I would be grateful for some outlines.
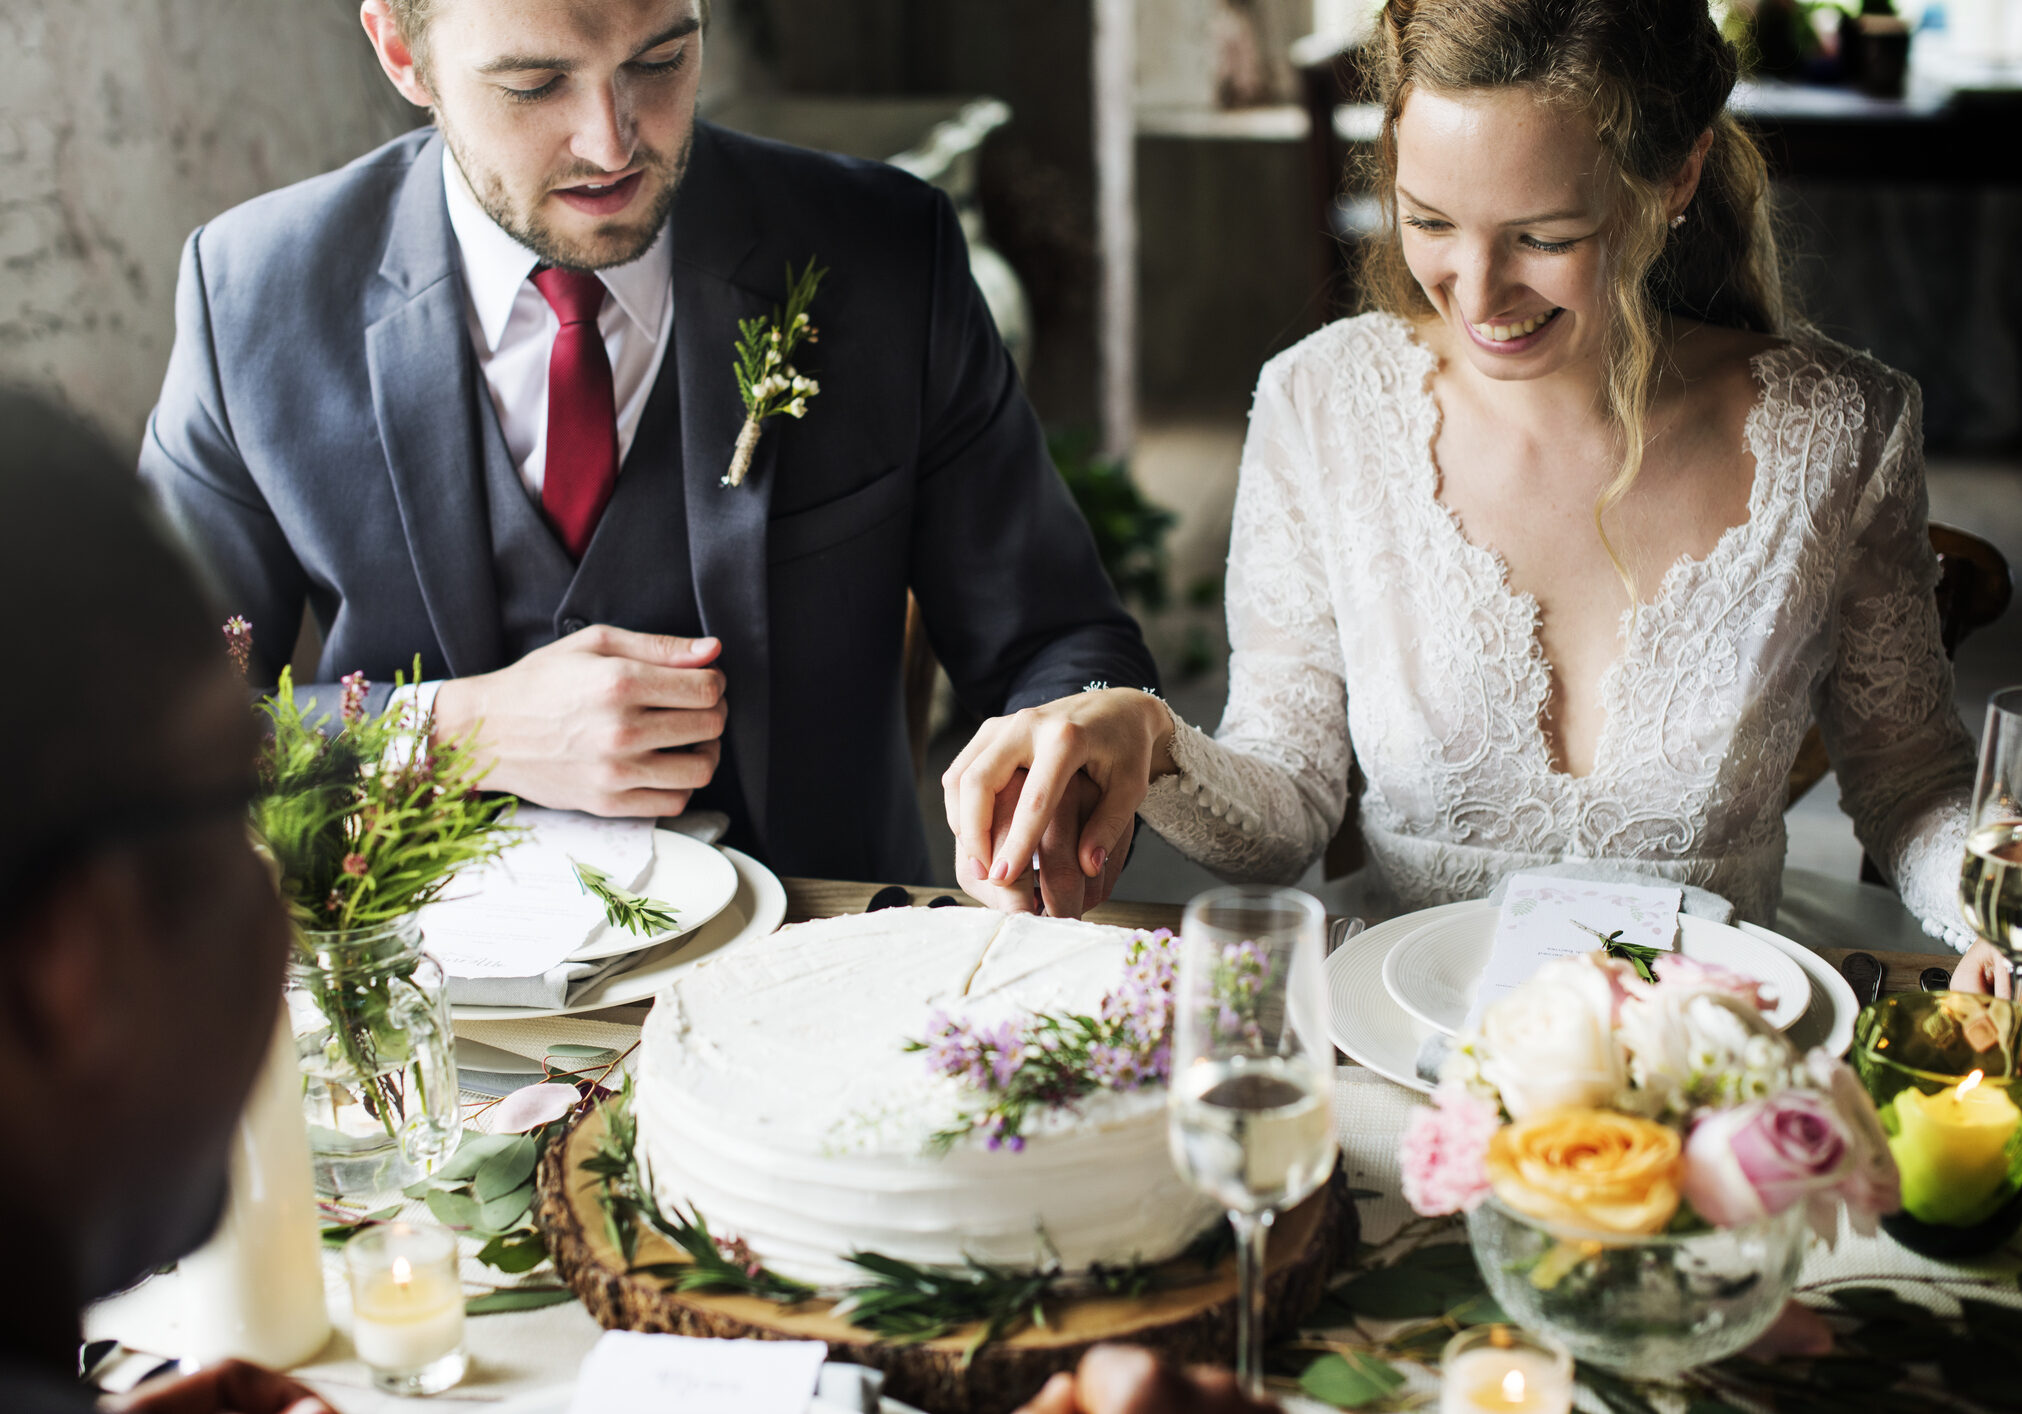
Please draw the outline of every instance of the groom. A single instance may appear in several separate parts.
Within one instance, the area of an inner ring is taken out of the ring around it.
[[[945,197],[892,168],[781,147],[695,121],[705,0],[364,0],[361,17],[386,74],[436,121],[328,175],[252,200],[194,233],[182,256],[175,347],[140,469],[255,629],[255,681],[274,681],[306,602],[325,632],[314,697],[333,708],[338,674],[362,669],[380,695],[417,652],[441,735],[478,728],[494,786],[545,805],[643,817],[714,805],[733,817],[732,837],[782,872],[917,881],[929,873],[901,717],[900,657],[908,588],[918,597],[930,641],[965,704],[990,715],[1060,697],[1094,680],[1151,686],[1155,672],[1136,626],[1117,602],[969,273],[962,229]],[[742,484],[723,484],[745,415],[733,362],[741,321],[768,319],[810,258],[828,270],[809,311],[820,336],[793,360],[819,387],[795,416],[766,421]],[[1046,856],[1061,888],[1081,888],[1074,829],[1093,802],[1069,792]],[[1123,846],[1079,901],[1108,892]]]

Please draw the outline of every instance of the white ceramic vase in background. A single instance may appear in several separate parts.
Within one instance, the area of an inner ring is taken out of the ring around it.
[[[330,1334],[322,1268],[320,1235],[296,1048],[284,1014],[234,1135],[228,1200],[220,1226],[209,1242],[179,1263],[184,1357],[202,1362],[238,1357],[281,1370],[307,1362],[323,1348]]]

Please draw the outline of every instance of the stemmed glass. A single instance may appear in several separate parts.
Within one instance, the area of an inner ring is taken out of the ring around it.
[[[1981,937],[2003,952],[2015,982],[2022,983],[2022,687],[2009,687],[1994,694],[1989,702],[1972,805],[1959,896],[1966,923]],[[2011,995],[2022,1001],[2022,984]]]
[[[1329,1177],[1337,1150],[1330,1106],[1332,1051],[1324,1030],[1323,956],[1327,917],[1318,901],[1297,890],[1240,886],[1210,890],[1187,904],[1182,928],[1169,1103],[1169,1141],[1174,1164],[1189,1185],[1226,1207],[1238,1241],[1238,1378],[1251,1397],[1261,1396],[1266,1244],[1275,1213],[1308,1197]]]

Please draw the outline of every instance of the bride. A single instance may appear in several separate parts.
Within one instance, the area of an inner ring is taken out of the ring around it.
[[[1230,699],[1212,738],[1142,691],[1106,688],[988,722],[943,778],[963,885],[985,901],[1015,906],[1050,803],[1072,788],[1102,793],[1079,843],[1090,876],[1139,816],[1188,855],[1229,878],[1293,882],[1320,854],[1345,813],[1352,755],[1366,780],[1357,823],[1395,909],[1481,896],[1512,871],[1567,860],[1615,861],[1726,895],[1742,918],[1771,921],[1780,898],[1787,772],[1811,723],[1820,724],[1857,834],[1928,929],[1962,941],[1954,898],[1974,753],[1956,715],[1935,613],[1916,384],[1799,324],[1784,307],[1762,158],[1725,108],[1737,66],[1701,0],[1388,0],[1375,42],[1383,111],[1377,188],[1395,219],[1365,274],[1375,311],[1327,326],[1263,368],[1243,456],[1229,565]]]

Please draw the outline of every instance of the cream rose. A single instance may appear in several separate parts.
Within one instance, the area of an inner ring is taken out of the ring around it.
[[[1545,1224],[1601,1233],[1636,1236],[1658,1233],[1668,1224],[1679,1205],[1682,1143],[1678,1132],[1651,1121],[1606,1110],[1562,1108],[1499,1129],[1490,1139],[1485,1167],[1493,1193],[1506,1207]]]
[[[1484,1011],[1476,1044],[1482,1079],[1497,1089],[1505,1109],[1516,1121],[1548,1109],[1592,1107],[1613,1104],[1627,1081],[1623,1051],[1613,1031],[1618,995],[1609,973],[1579,957],[1549,962],[1528,982]]]

